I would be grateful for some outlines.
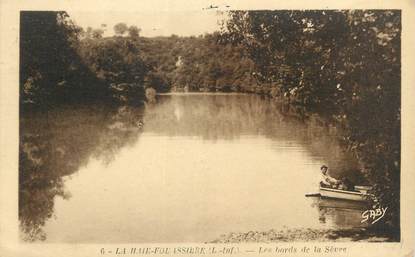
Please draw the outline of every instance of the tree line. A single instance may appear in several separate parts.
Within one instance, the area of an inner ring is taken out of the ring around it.
[[[225,47],[217,43],[220,37],[218,33],[187,37],[178,36],[147,38],[140,36],[141,29],[134,25],[129,26],[124,23],[119,23],[114,26],[114,36],[108,37],[103,36],[108,25],[103,24],[98,28],[81,28],[74,23],[66,12],[21,12],[21,37],[20,102],[22,106],[33,105],[41,106],[68,103],[99,101],[130,102],[139,102],[145,98],[145,89],[153,89],[158,92],[179,91],[252,91],[251,88],[256,82],[251,75],[254,65],[251,59],[244,55],[242,49],[229,44]]]

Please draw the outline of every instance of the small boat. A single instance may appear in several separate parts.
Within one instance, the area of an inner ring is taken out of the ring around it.
[[[342,190],[333,188],[329,188],[320,186],[320,193],[321,197],[325,198],[342,199],[344,200],[359,201],[365,202],[369,200],[372,196],[372,195],[367,193],[368,190],[370,190],[370,187],[364,186],[355,186],[355,191]]]
[[[326,198],[321,198],[316,201],[315,204],[317,206],[321,209],[330,210],[336,209],[337,210],[364,210],[368,209],[367,207],[369,206],[367,201],[355,201],[330,198],[324,197]]]

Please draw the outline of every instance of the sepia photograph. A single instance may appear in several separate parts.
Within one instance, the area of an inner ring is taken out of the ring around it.
[[[19,162],[19,216],[23,241],[90,243],[143,242],[254,242],[328,240],[377,241],[399,241],[400,139],[400,52],[401,14],[399,10],[289,10],[267,11],[216,11],[220,7],[211,5],[207,14],[194,14],[207,20],[198,28],[180,26],[180,13],[164,28],[143,18],[142,23],[128,23],[123,20],[140,20],[134,12],[114,16],[98,13],[70,13],[63,11],[21,11],[20,16],[20,123]],[[98,21],[103,14],[102,24],[93,26],[82,21]]]
[[[398,244],[402,242],[402,133],[402,10],[398,8],[313,8],[309,9],[237,8],[229,2],[207,2],[189,10],[166,10],[161,7],[120,9],[18,9],[17,69],[18,91],[16,124],[18,128],[16,190],[17,244],[27,247],[43,248],[49,245],[104,245],[93,250],[92,254],[112,256],[127,255],[202,255],[269,254],[273,256],[307,253],[330,255],[347,254],[347,248],[337,243]],[[155,248],[119,248],[115,244],[155,245]],[[325,243],[324,247],[299,248],[296,243]],[[260,246],[242,251],[245,244]],[[171,246],[160,249],[157,244]]]

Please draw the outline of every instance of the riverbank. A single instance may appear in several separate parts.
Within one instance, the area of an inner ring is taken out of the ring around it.
[[[337,242],[354,242],[358,241],[369,242],[390,242],[394,241],[393,238],[383,235],[378,235],[366,229],[343,229],[339,230],[329,229],[292,229],[278,230],[270,229],[272,230],[260,232],[256,231],[251,231],[243,233],[230,233],[225,235],[221,235],[219,238],[212,241],[209,243],[262,243],[285,242],[306,242],[315,241],[322,242],[326,241]]]

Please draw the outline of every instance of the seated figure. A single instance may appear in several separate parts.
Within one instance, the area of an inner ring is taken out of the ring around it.
[[[325,165],[321,166],[322,175],[320,185],[323,187],[335,188],[339,188],[338,187],[340,183],[340,180],[338,180],[332,177],[328,174],[328,167]]]

